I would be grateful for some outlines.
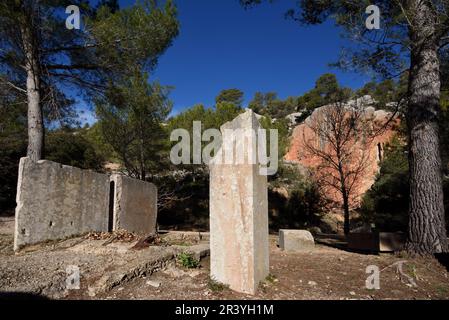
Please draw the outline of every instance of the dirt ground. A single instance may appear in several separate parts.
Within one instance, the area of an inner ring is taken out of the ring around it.
[[[226,288],[217,288],[209,284],[209,259],[203,260],[200,268],[196,270],[183,270],[179,271],[170,269],[157,272],[148,278],[137,278],[125,285],[117,287],[97,298],[106,299],[186,299],[190,300],[215,299],[242,299],[323,300],[336,300],[359,299],[367,300],[388,299],[449,299],[449,283],[448,274],[445,268],[435,261],[408,260],[390,255],[367,255],[351,253],[321,245],[317,245],[314,251],[301,253],[284,253],[277,248],[272,238],[270,257],[271,277],[261,284],[257,295],[253,296],[236,293]],[[369,275],[366,271],[366,266],[376,265],[382,270],[380,276],[380,290],[372,290],[366,289],[365,281]],[[402,266],[402,271],[407,275],[402,277],[394,263],[407,260]],[[407,279],[408,274],[418,286],[414,287]],[[161,283],[158,289],[147,283]]]
[[[276,237],[270,236],[270,276],[260,286],[257,294],[253,296],[237,293],[209,280],[209,260],[206,249],[207,243],[204,239],[198,243],[177,242],[168,246],[147,248],[143,250],[130,250],[136,243],[118,241],[110,243],[104,240],[94,240],[81,237],[36,247],[17,255],[12,252],[12,242],[11,223],[0,219],[0,298],[12,292],[26,292],[50,298],[67,299],[185,299],[189,300],[220,299],[327,299],[336,300],[361,299],[449,299],[449,285],[448,270],[434,259],[412,259],[390,254],[372,255],[353,253],[325,245],[317,244],[314,250],[308,252],[286,253],[276,247]],[[176,264],[176,255],[190,249],[204,256],[198,268],[186,269]],[[80,290],[65,290],[66,275],[65,268],[69,263],[79,265],[82,272]],[[367,289],[365,283],[368,276],[365,269],[369,266],[378,266],[380,271],[380,290]]]

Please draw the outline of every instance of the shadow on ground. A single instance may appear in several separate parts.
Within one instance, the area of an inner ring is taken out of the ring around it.
[[[0,300],[7,301],[12,301],[33,300],[50,300],[49,298],[41,295],[30,293],[10,292],[0,292]]]
[[[449,253],[441,253],[439,254],[435,254],[435,258],[438,260],[441,265],[445,267],[448,272],[449,270]]]

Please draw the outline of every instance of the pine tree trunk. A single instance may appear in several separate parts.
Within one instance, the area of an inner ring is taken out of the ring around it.
[[[144,141],[142,137],[140,140],[140,178],[142,181],[146,181],[146,173],[145,164],[144,145]]]
[[[409,101],[407,113],[407,118],[409,142],[410,192],[408,239],[406,246],[407,251],[412,254],[427,255],[447,251],[447,238],[445,225],[442,178],[442,169],[439,142],[438,118],[440,110],[440,78],[439,71],[440,65],[438,55],[438,43],[435,37],[435,21],[431,10],[426,1],[415,2],[416,16],[413,22],[414,27],[410,27],[410,37],[413,43],[411,55],[411,64],[409,84]]]
[[[44,131],[43,116],[40,93],[40,71],[36,47],[32,33],[28,25],[21,29],[23,45],[25,57],[25,66],[27,77],[26,83],[27,91],[28,112],[27,116],[28,124],[28,141],[27,156],[31,158],[34,162],[43,159],[44,139]]]

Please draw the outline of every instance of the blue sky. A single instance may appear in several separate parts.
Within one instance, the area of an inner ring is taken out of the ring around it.
[[[330,22],[320,26],[302,27],[293,21],[284,19],[284,12],[295,4],[295,0],[278,0],[271,4],[267,3],[248,10],[243,9],[237,0],[175,0],[178,7],[178,15],[180,22],[180,35],[175,39],[173,44],[161,58],[157,67],[150,80],[158,80],[161,84],[175,87],[169,96],[174,104],[172,115],[199,102],[212,107],[216,95],[223,89],[238,88],[245,93],[245,103],[250,101],[256,91],[276,91],[281,99],[291,95],[300,95],[313,87],[316,79],[325,72],[335,72],[341,84],[355,88],[359,87],[369,80],[369,76],[353,73],[344,73],[327,65],[337,59],[342,45],[347,44],[340,36],[340,31]],[[91,112],[87,111],[80,117],[89,122],[93,121]],[[121,0],[120,4],[123,8],[135,2],[132,0]]]

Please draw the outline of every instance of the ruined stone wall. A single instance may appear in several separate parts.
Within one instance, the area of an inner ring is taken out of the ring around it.
[[[147,235],[156,233],[157,207],[157,188],[154,184],[134,179],[121,175],[116,174],[111,176],[111,181],[113,181],[115,186],[113,215],[114,215],[113,229],[116,230],[122,229],[134,233],[142,235]]]
[[[49,240],[60,239],[93,231],[107,231],[108,225],[109,199],[109,176],[91,171],[67,166],[50,161],[42,160],[35,163],[29,158],[20,159],[16,203],[17,201],[14,246],[15,250],[26,245]]]

